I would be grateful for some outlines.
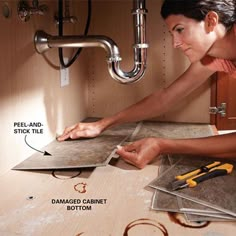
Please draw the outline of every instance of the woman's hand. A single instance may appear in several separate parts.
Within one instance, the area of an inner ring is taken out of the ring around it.
[[[145,138],[140,140],[139,140],[132,143],[123,147],[119,146],[116,152],[119,155],[127,162],[139,168],[143,168],[157,156],[160,154],[161,149],[160,147],[161,143],[161,139],[155,138]]]
[[[98,120],[97,122],[85,123],[82,122],[66,128],[65,129],[62,135],[61,135],[56,139],[59,141],[63,141],[70,138],[70,139],[87,138],[93,138],[98,136],[103,130],[101,123]]]

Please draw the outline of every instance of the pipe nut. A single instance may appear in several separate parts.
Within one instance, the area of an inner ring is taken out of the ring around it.
[[[136,49],[143,48],[147,48],[150,46],[148,44],[144,43],[140,44],[135,44],[134,43],[133,48],[138,48]]]
[[[107,61],[109,62],[107,63],[113,62],[117,62],[122,60],[122,58],[118,55],[113,55],[115,56],[108,57]]]

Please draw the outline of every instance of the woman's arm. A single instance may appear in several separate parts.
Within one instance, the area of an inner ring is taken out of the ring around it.
[[[160,115],[171,109],[175,105],[197,88],[205,82],[213,73],[199,62],[197,62],[190,65],[188,69],[168,87],[163,89],[158,90],[150,95],[146,97],[139,102],[119,112],[114,115],[100,120],[96,122],[90,123],[79,123],[73,126],[66,128],[64,132],[58,139],[60,141],[70,138],[75,139],[81,137],[96,137],[102,132],[109,127],[128,122],[133,122],[155,117]]]
[[[220,135],[208,137],[200,138],[173,140],[163,140],[162,146],[161,149],[163,154],[166,153],[170,154],[177,153],[184,154],[205,155],[215,157],[220,157],[224,158],[229,157],[235,157],[236,159],[236,133],[232,133],[230,134]]]
[[[117,152],[123,159],[139,168],[142,168],[156,157],[161,154],[185,154],[206,156],[220,158],[236,158],[236,133],[232,133],[230,134],[220,135],[208,137],[201,138],[183,139],[171,139],[151,138],[147,138],[139,140],[129,145],[122,147],[118,148]]]
[[[168,87],[163,89],[158,90],[143,99],[139,102],[127,108],[108,118],[113,126],[121,123],[139,121],[158,116],[170,110],[173,106],[177,104],[196,89],[202,85],[214,72],[211,71],[199,62],[195,63],[191,64],[189,68],[178,78]]]

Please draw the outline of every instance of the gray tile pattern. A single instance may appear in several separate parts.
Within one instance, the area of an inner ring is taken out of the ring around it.
[[[13,168],[13,169],[18,170],[24,170],[63,169],[78,168],[91,167],[102,166],[108,164],[110,160],[113,156],[113,151],[119,143],[122,143],[134,130],[137,124],[134,123],[130,124],[126,124],[107,130],[97,138],[89,139],[82,139],[59,142],[55,140],[43,148],[42,150],[45,150],[53,156],[45,156],[40,153],[36,153],[31,156]]]
[[[175,176],[181,173],[184,173],[206,164],[212,161],[212,158],[187,156],[179,155],[172,155],[171,158],[178,161],[173,165],[169,166],[165,164],[163,172],[161,176],[150,183],[150,186],[170,194],[192,201],[196,203],[201,204],[206,207],[209,207],[222,212],[230,215],[236,218],[236,187],[235,183],[236,179],[236,172],[235,168],[231,174],[226,176],[217,177],[203,182],[194,188],[187,188],[176,191],[172,191],[171,184]],[[189,202],[184,202],[186,208],[190,208],[194,209],[194,205]],[[227,162],[231,163],[236,167],[236,163],[229,160]]]

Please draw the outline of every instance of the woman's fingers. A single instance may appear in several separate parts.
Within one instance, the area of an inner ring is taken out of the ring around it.
[[[119,146],[116,148],[118,148],[116,152],[119,155],[127,162],[132,164],[139,168],[143,168],[144,167],[158,155],[159,155],[160,151],[158,147],[157,142],[158,140],[154,138],[145,138],[140,140],[139,140],[132,143],[123,147]]]
[[[73,139],[77,139],[83,137],[89,138],[93,138],[97,136],[101,133],[101,130],[97,123],[93,122],[94,123],[79,123],[75,125],[69,127],[65,129],[62,135],[57,138],[58,141],[63,141],[69,138]]]
[[[73,126],[68,127],[64,130],[63,134],[58,137],[57,138],[58,141],[63,141],[69,138],[72,138],[70,137],[73,130],[76,129],[77,125],[73,125]]]
[[[139,168],[143,168],[144,167],[142,163],[138,160],[140,160],[140,156],[138,151],[139,147],[138,143],[133,143],[123,147],[119,146],[116,147],[118,148],[116,152],[116,153],[122,157],[125,161]]]

